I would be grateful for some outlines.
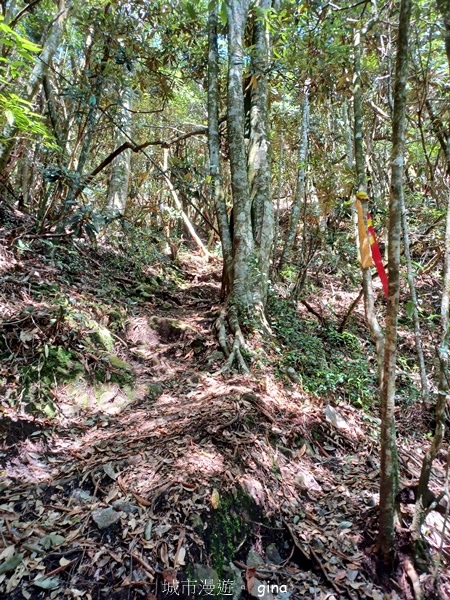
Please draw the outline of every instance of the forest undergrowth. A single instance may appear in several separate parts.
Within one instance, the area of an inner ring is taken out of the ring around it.
[[[156,244],[145,244],[140,231],[124,246],[119,234],[93,247],[59,238],[10,239],[24,218],[11,213],[2,232],[0,305],[1,401],[0,597],[16,599],[71,598],[198,598],[202,597],[283,599],[414,598],[403,559],[410,554],[407,530],[413,506],[403,504],[404,546],[399,546],[396,577],[383,579],[375,559],[379,464],[379,420],[375,356],[359,305],[341,333],[338,328],[359,288],[344,288],[332,271],[313,278],[297,307],[287,297],[287,288],[279,285],[270,291],[269,312],[270,338],[247,331],[252,375],[219,373],[225,362],[214,327],[220,311],[220,259],[207,260],[184,248],[174,261],[158,251]],[[406,313],[401,319],[397,417],[402,487],[415,484],[433,427],[432,414],[421,405],[411,323]],[[429,547],[418,575],[428,598],[450,598],[450,541],[440,539],[445,515],[433,510],[428,514],[423,539]],[[431,362],[435,289],[431,276],[418,281],[428,305],[429,342],[425,349]],[[444,488],[446,456],[442,450],[434,467],[431,487],[437,496]]]

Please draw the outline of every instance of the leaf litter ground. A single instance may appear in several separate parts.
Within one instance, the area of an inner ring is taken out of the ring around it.
[[[83,250],[82,267],[69,277],[66,268],[36,256],[17,259],[5,250],[2,256],[1,332],[9,352],[4,362],[0,429],[2,474],[0,514],[0,598],[194,598],[214,595],[225,598],[336,599],[345,598],[413,598],[405,574],[377,586],[373,550],[376,541],[379,419],[342,402],[336,409],[304,393],[299,385],[275,378],[270,368],[270,347],[254,369],[254,378],[235,374],[217,375],[224,360],[218,348],[214,324],[219,312],[217,264],[207,265],[195,255],[181,255],[176,286],[163,280],[136,299],[135,291],[142,283],[109,268],[101,255]],[[63,346],[71,357],[65,369],[76,371],[76,357],[84,372],[69,383],[56,375],[50,390],[54,412],[50,418],[28,414],[18,399],[21,372],[41,350]],[[424,449],[419,425],[424,415],[416,405],[400,417],[400,456],[403,481],[417,480]],[[450,556],[449,538],[441,539],[443,516],[433,511],[427,518],[425,535],[435,554],[442,544],[444,566],[438,573],[441,598],[450,597],[447,566]],[[112,335],[110,347],[102,352],[90,345],[94,324],[112,325],[101,311],[119,304],[126,317]],[[446,457],[439,456],[431,481],[437,492],[444,487]],[[420,576],[423,589],[435,589],[432,566]],[[106,373],[99,393],[93,382],[96,369]],[[147,274],[148,281],[160,274],[157,269]],[[63,318],[61,297],[67,299]],[[259,340],[250,340],[256,351]]]

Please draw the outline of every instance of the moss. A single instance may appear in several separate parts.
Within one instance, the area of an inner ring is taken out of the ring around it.
[[[87,324],[91,330],[89,336],[93,344],[100,347],[105,349],[109,352],[112,352],[114,345],[114,341],[112,336],[110,332],[107,328],[93,320],[89,320]]]
[[[130,364],[123,361],[113,354],[111,354],[103,364],[105,366],[101,367],[102,361],[99,362],[94,374],[94,382],[104,383],[109,381],[115,383],[121,387],[132,387],[134,382],[134,372],[133,368]]]
[[[118,331],[123,329],[126,321],[127,315],[125,310],[119,307],[115,307],[111,309],[105,308],[105,314],[107,314],[109,319],[109,327],[111,331]]]
[[[123,361],[113,354],[111,354],[108,358],[110,363],[113,368],[125,371],[132,372],[133,368],[130,364]]]
[[[218,508],[212,513],[208,529],[207,546],[214,567],[221,579],[228,577],[228,565],[233,560],[236,550],[249,535],[251,531],[250,521],[255,518],[256,506],[252,498],[240,488],[237,488],[234,495],[228,492],[221,496]]]
[[[24,392],[23,399],[27,406],[27,409],[32,412],[42,412],[48,416],[52,417],[56,410],[51,392],[56,383],[64,383],[76,380],[85,369],[78,360],[75,352],[60,346],[45,346],[44,353],[40,356],[38,361],[23,368],[20,373],[20,378]]]

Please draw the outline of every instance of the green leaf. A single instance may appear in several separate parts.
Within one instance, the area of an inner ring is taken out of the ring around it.
[[[5,110],[5,116],[7,120],[9,125],[12,126],[14,123],[14,115],[12,111],[10,110]]]
[[[37,579],[36,579],[32,582],[34,586],[40,587],[40,588],[48,590],[57,588],[60,584],[60,581],[58,577],[42,577]]]
[[[197,17],[194,5],[190,2],[186,2],[185,4],[185,8],[188,15],[192,20],[195,20]]]
[[[411,300],[410,299],[407,303],[405,308],[407,315],[409,318],[413,318],[414,310],[414,302]]]
[[[49,548],[57,546],[61,544],[65,541],[65,538],[62,536],[53,532],[45,536],[41,539],[41,542],[45,549],[49,549]]]
[[[16,569],[16,568],[22,561],[23,555],[24,557],[23,553],[18,553],[20,554],[15,554],[9,558],[4,562],[0,565],[0,575]]]
[[[220,7],[219,14],[221,24],[224,26],[227,24],[228,19],[226,3],[226,2],[230,0],[223,0]]]

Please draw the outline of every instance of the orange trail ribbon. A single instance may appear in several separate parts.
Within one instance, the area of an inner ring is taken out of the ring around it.
[[[383,288],[386,298],[388,298],[388,280],[386,272],[383,263],[379,247],[377,242],[375,233],[372,222],[371,216],[369,212],[367,212],[367,232],[368,230],[370,248],[373,260],[377,269]]]
[[[361,266],[364,269],[373,266],[373,262],[371,257],[365,224],[364,225],[363,210],[361,202],[358,198],[355,203],[355,207],[358,215],[358,232],[360,248],[360,252]]]

